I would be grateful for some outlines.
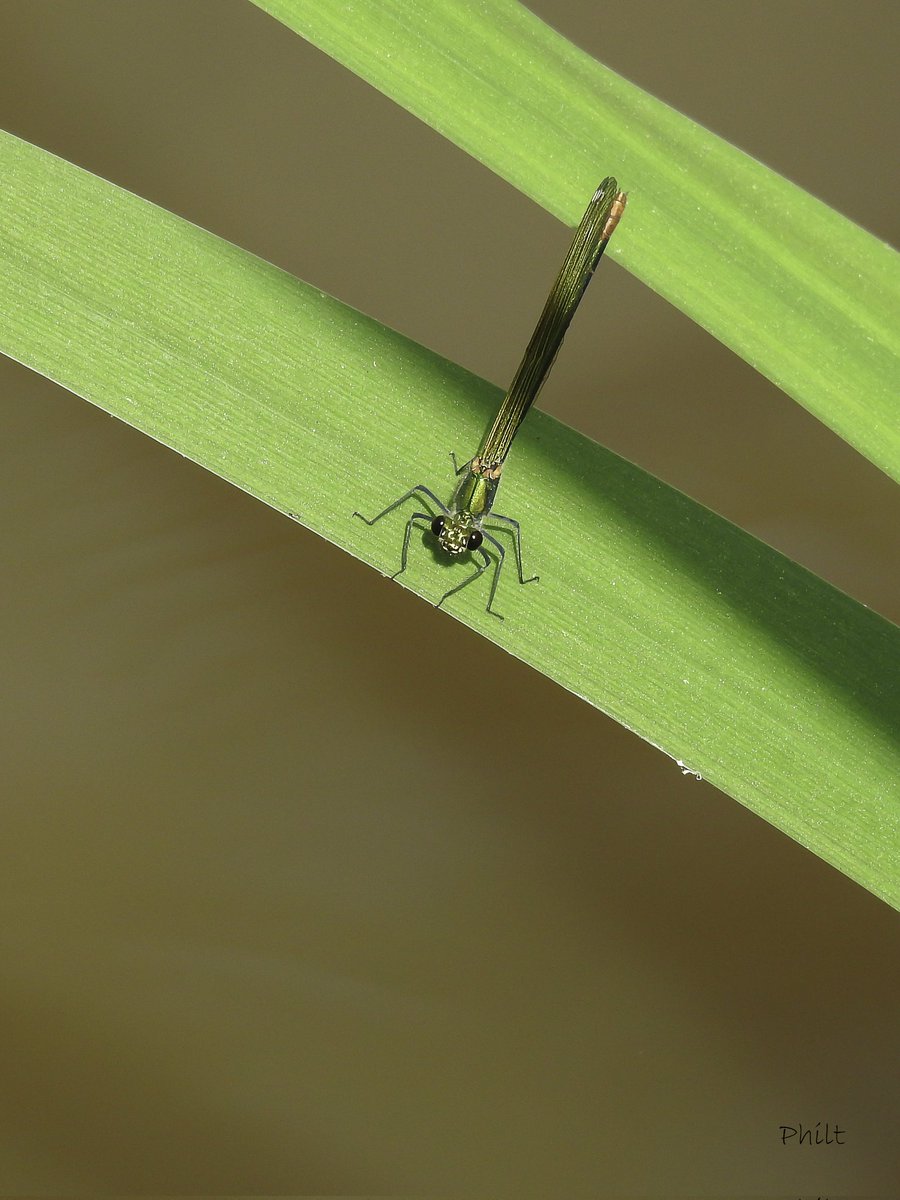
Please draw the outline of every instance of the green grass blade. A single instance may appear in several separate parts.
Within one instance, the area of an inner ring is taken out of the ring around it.
[[[900,630],[695,502],[538,411],[525,424],[504,476],[502,508],[524,523],[527,567],[540,573],[542,582],[522,588],[510,577],[497,597],[505,623],[486,615],[484,593],[474,586],[448,604],[454,615],[700,773],[881,897],[900,907],[900,752],[898,748]],[[7,133],[0,135],[0,350],[167,444],[387,573],[397,568],[403,517],[368,528],[350,515],[355,508],[371,514],[420,479],[450,494],[448,451],[474,448],[498,402],[499,390],[248,253]],[[434,601],[468,568],[435,561],[417,538],[405,584]],[[486,677],[473,643],[473,677]]]
[[[600,177],[613,173],[630,195],[630,207],[609,250],[623,265],[716,336],[893,477],[900,478],[900,420],[898,416],[898,339],[895,316],[900,306],[900,265],[897,254],[839,213],[596,62],[512,0],[316,0],[254,0],[260,6],[410,110],[573,227]],[[855,186],[845,179],[845,207],[852,215]]]

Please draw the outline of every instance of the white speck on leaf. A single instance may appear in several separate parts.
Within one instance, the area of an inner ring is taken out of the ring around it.
[[[680,759],[675,761],[681,770],[683,775],[687,776],[691,776],[698,780],[702,781],[702,777],[701,773],[691,768]]]

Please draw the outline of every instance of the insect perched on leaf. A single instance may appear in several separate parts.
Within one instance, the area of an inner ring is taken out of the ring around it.
[[[492,607],[505,557],[504,547],[490,531],[490,523],[499,523],[513,529],[518,578],[521,584],[535,581],[538,576],[524,577],[520,526],[515,519],[492,512],[504,463],[518,430],[543,385],[577,307],[626,205],[626,196],[611,176],[600,184],[589,203],[518,368],[495,419],[474,457],[459,468],[453,455],[455,473],[462,477],[449,507],[426,486],[418,483],[370,520],[357,511],[354,515],[372,525],[416,495],[423,496],[437,508],[439,514],[415,512],[407,519],[401,555],[401,566],[392,579],[406,570],[409,545],[413,528],[420,524],[428,526],[443,550],[454,557],[467,553],[478,554],[483,560],[474,572],[442,596],[438,606],[478,578],[492,563],[484,542],[490,543],[497,558],[486,610],[503,619]]]

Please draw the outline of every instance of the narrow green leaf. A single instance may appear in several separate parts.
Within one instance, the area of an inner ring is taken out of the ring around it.
[[[630,195],[629,211],[610,248],[623,265],[716,336],[895,478],[900,478],[900,420],[898,416],[898,338],[895,315],[900,307],[900,264],[895,252],[840,214],[595,61],[512,0],[290,0],[254,0],[261,7],[356,72],[572,226],[600,178],[613,173]],[[846,178],[844,205],[852,214],[855,185]]]
[[[454,615],[700,773],[881,897],[900,907],[900,753],[898,749],[900,630],[787,559],[679,493],[538,411],[525,424],[504,476],[502,509],[522,519],[528,566],[542,578],[525,589],[509,578],[497,598],[505,623],[485,614],[485,596],[474,587],[448,603]],[[371,514],[420,479],[448,496],[451,485],[448,451],[474,448],[499,399],[497,389],[231,244],[7,134],[0,134],[0,349],[175,449],[388,573],[397,568],[403,517],[369,528],[351,517],[355,508]],[[405,584],[434,602],[468,567],[436,561],[417,538]],[[486,677],[473,647],[473,671]]]

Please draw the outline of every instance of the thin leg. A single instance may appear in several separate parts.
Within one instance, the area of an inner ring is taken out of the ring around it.
[[[539,576],[535,575],[526,579],[523,572],[520,525],[515,519],[497,514],[491,512],[488,516],[487,520],[504,522],[513,528],[515,537],[514,541],[519,582],[522,584],[538,580]]]
[[[403,543],[401,557],[401,566],[399,570],[391,576],[391,579],[395,579],[406,570],[409,544],[414,523],[418,520],[423,520],[429,527],[433,518],[430,514],[418,513],[414,513],[407,521]]]
[[[470,584],[481,575],[490,564],[490,557],[482,548],[478,551],[484,557],[484,563],[479,567],[461,583],[444,594],[436,607],[441,607],[448,598],[461,590]]]
[[[487,611],[502,620],[502,615],[494,611],[492,607],[493,602],[497,589],[502,568],[505,558],[505,551],[501,543],[489,533],[483,529],[485,540],[489,541],[496,549],[498,555],[496,568],[492,583],[487,607]]]
[[[461,475],[470,465],[472,460],[465,461],[461,467],[458,464],[455,452],[451,451],[450,455],[453,465],[454,472],[456,476]]]
[[[417,484],[391,504],[375,517],[370,520],[357,511],[352,514],[371,526],[417,493],[421,493],[431,500],[444,515],[449,515],[449,510],[432,491],[422,484]]]

